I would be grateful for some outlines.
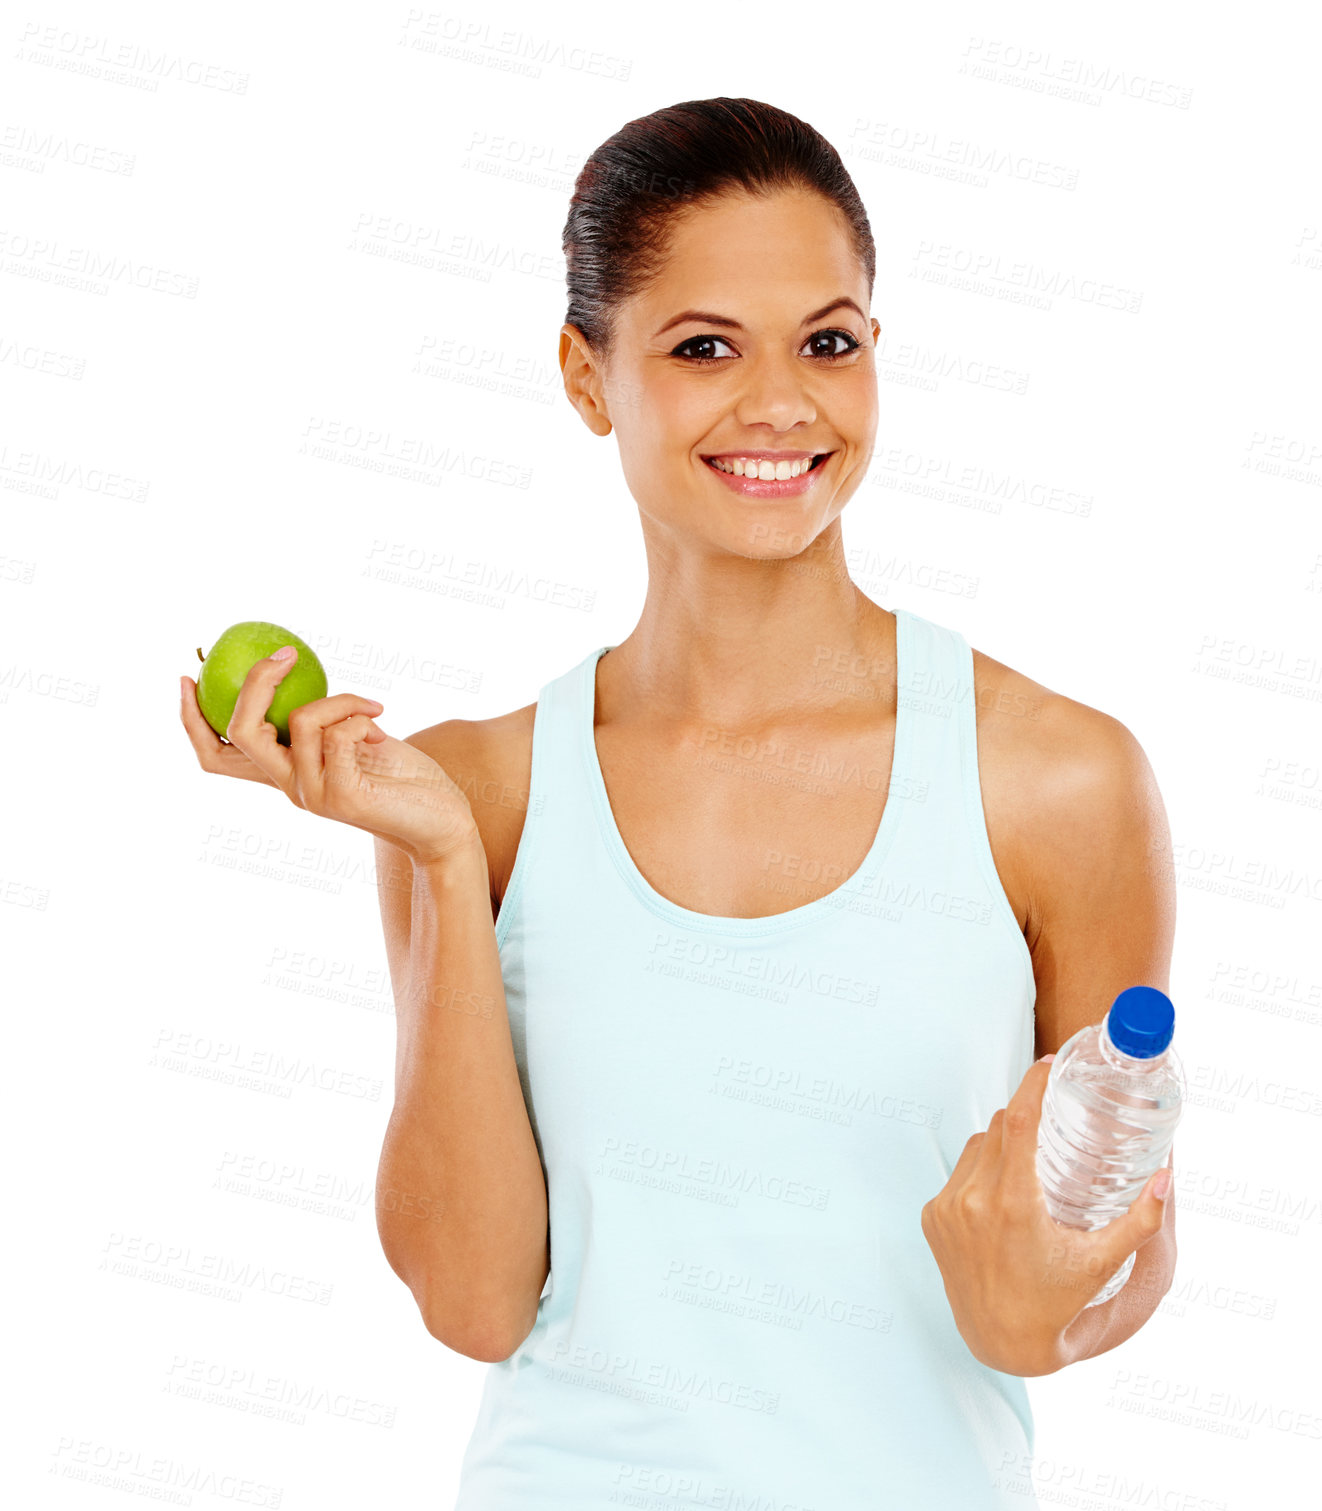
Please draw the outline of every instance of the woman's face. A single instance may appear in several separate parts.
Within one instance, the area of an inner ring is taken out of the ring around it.
[[[619,309],[615,346],[600,382],[605,415],[616,431],[625,477],[649,528],[720,553],[764,559],[792,557],[802,551],[837,517],[864,477],[877,433],[877,395],[873,348],[879,325],[868,316],[869,293],[842,216],[828,200],[799,189],[763,199],[739,192],[682,213],[674,220],[664,272],[643,292]],[[707,459],[716,455],[732,467],[735,458],[766,451],[826,455],[793,493],[763,483],[761,491],[719,474]]]

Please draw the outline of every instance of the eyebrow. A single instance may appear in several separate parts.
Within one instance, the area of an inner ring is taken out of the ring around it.
[[[654,333],[654,339],[675,326],[690,321],[703,324],[738,330],[743,330],[742,324],[732,318],[709,312],[697,310],[687,310],[674,317]],[[824,317],[838,308],[847,307],[853,310],[866,321],[867,315],[852,298],[841,297],[803,318],[802,325],[806,326]]]

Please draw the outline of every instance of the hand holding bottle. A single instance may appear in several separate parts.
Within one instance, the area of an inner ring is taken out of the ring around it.
[[[1053,1059],[1039,1122],[1037,1168],[1049,1211],[1060,1224],[1087,1229],[1101,1227],[1123,1213],[1144,1184],[1167,1161],[1184,1099],[1183,1069],[1173,1047],[1175,1009],[1169,997],[1157,988],[1140,984],[1119,992],[1101,1023],[1086,1025],[1070,1037]],[[1090,1308],[1109,1300],[1127,1281],[1136,1257],[1132,1254],[1087,1304]]]
[[[1156,1193],[1161,1170],[1151,1177],[1123,1216],[1092,1230],[1057,1224],[1048,1209],[1037,1171],[1037,1143],[1042,1101],[1053,1057],[1045,1057],[1031,1065],[1007,1106],[994,1112],[987,1130],[971,1134],[943,1189],[923,1206],[922,1231],[940,1269],[957,1328],[975,1357],[990,1368],[1025,1377],[1051,1373],[1072,1361],[1064,1333],[1099,1288],[1139,1249],[1161,1231],[1168,1203]]]

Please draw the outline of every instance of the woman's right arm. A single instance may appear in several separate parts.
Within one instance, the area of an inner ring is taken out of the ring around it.
[[[468,843],[441,859],[420,863],[379,837],[376,842],[378,888],[397,1017],[395,1103],[384,1140],[377,1181],[377,1223],[386,1259],[412,1292],[430,1332],[453,1350],[487,1362],[506,1359],[531,1332],[549,1266],[547,1192],[515,1061],[494,927],[488,861],[476,825]],[[443,766],[455,770],[443,744],[446,724],[429,731],[426,748]]]
[[[457,1351],[488,1362],[508,1357],[531,1330],[549,1267],[546,1187],[514,1057],[494,928],[486,847],[471,803],[441,762],[472,775],[456,732],[472,726],[455,719],[402,742],[387,735],[373,722],[382,705],[354,694],[331,695],[291,710],[287,746],[263,715],[292,663],[265,658],[247,673],[223,742],[200,713],[193,679],[181,677],[181,717],[203,770],[276,787],[297,806],[373,834],[397,1020],[396,1097],[383,1148],[377,1188],[378,1228],[388,1261],[409,1286],[431,1333]]]

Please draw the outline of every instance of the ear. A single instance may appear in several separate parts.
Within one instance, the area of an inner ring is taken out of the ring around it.
[[[597,361],[580,329],[572,324],[564,324],[561,329],[559,345],[559,359],[566,395],[585,423],[594,434],[604,436],[610,433],[612,427],[605,401],[602,377]]]

